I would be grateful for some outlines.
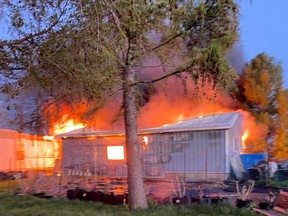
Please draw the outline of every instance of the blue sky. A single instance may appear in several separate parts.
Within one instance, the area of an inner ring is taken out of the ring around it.
[[[274,57],[276,61],[281,61],[283,72],[284,88],[288,89],[288,9],[288,0],[273,0],[275,1],[267,0],[241,0],[239,3],[241,7],[240,10],[241,16],[240,25],[240,29],[242,49],[246,63],[247,62],[254,58],[258,54],[264,52],[271,57]]]

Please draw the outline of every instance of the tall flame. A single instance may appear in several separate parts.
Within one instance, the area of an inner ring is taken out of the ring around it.
[[[143,139],[144,144],[147,145],[148,145],[148,141],[149,141],[147,136],[144,136]]]
[[[249,130],[245,130],[244,133],[241,138],[242,142],[242,145],[243,149],[246,149],[247,147],[245,142],[247,139],[249,135]]]

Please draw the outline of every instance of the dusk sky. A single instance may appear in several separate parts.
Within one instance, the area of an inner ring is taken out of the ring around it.
[[[269,0],[241,0],[239,2],[241,6],[240,12],[241,14],[240,27],[241,41],[242,45],[242,49],[246,63],[252,59],[258,54],[264,52],[271,57],[274,57],[276,61],[281,61],[282,66],[283,70],[284,88],[288,88],[288,16],[288,0],[277,0],[273,1]]]

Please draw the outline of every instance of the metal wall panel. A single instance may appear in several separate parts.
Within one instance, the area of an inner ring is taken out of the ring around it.
[[[63,142],[63,169],[76,171],[74,173],[84,172],[88,172],[96,175],[101,176],[120,177],[127,176],[127,169],[125,165],[125,160],[108,160],[107,155],[107,146],[124,146],[124,137],[95,137],[93,138],[86,138],[64,139]]]
[[[174,172],[178,173],[195,172],[203,173],[212,172],[216,173],[219,172],[225,172],[225,130],[216,130],[212,131],[179,132],[172,133],[154,134],[148,137],[149,141],[148,148],[143,156],[143,165],[158,166],[158,167],[163,166],[164,172]]]
[[[225,164],[226,160],[225,156],[226,134],[226,130],[211,130],[207,131],[177,132],[170,133],[139,135],[139,144],[143,146],[143,156],[142,160],[143,166],[143,176],[147,178],[155,178],[164,177],[165,173],[205,173],[225,173],[227,169]],[[119,176],[127,176],[127,168],[125,165],[125,160],[115,161],[107,160],[107,146],[116,146],[118,145],[125,146],[125,137],[113,136],[109,137],[79,138],[63,139],[63,166],[67,168],[88,170],[92,173],[97,175],[114,177]],[[144,142],[143,137],[146,137]]]
[[[181,133],[188,133],[188,140],[176,141],[173,142],[173,145],[182,145],[182,151],[174,152],[173,151],[171,163],[165,165],[165,171],[170,172],[223,172],[225,169],[225,150],[225,135],[224,130],[220,130],[216,131],[208,131],[186,132]]]

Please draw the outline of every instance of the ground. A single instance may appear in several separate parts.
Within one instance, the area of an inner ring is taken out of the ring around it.
[[[84,189],[88,191],[94,189],[105,192],[114,192],[114,194],[122,194],[127,192],[127,183],[125,179],[118,179],[96,178],[86,177],[64,176],[52,176],[48,177],[43,175],[39,175],[33,179],[20,179],[16,180],[20,186],[21,190],[20,193],[26,193],[35,194],[44,193],[48,195],[66,197],[67,195],[67,190],[71,189],[80,188]],[[235,205],[236,201],[239,197],[236,190],[236,181],[216,182],[187,182],[184,184],[183,182],[174,180],[175,181],[159,179],[157,180],[145,180],[145,190],[147,196],[162,204],[171,203],[173,197],[176,197],[179,192],[186,195],[189,199],[198,197],[202,194],[203,197],[225,197],[230,204]],[[253,190],[247,198],[252,200],[257,206],[259,202],[267,201],[269,198],[269,192],[273,193],[277,191],[277,189],[272,187],[259,186],[255,186]]]

